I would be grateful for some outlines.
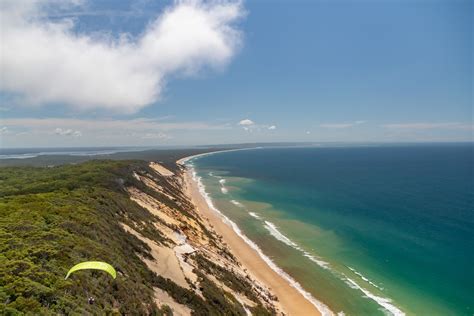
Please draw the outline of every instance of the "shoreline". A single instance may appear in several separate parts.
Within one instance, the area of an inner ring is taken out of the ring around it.
[[[241,151],[245,150],[249,150],[260,149],[264,147],[251,147],[249,148],[243,148],[229,149],[213,151],[202,153],[185,157],[181,158],[175,162],[179,165],[185,167],[186,162],[192,159],[203,156],[209,155],[226,152]]]
[[[333,313],[322,303],[316,300],[295,281],[262,253],[256,245],[240,232],[240,229],[208,201],[201,185],[196,181],[194,171],[187,167],[184,174],[185,188],[186,193],[201,214],[213,227],[216,232],[221,235],[233,253],[252,276],[270,289],[271,292],[279,298],[276,304],[286,313],[290,315],[332,315]],[[224,151],[219,151],[190,156],[178,160],[176,164],[184,165],[186,161],[196,157],[220,152]],[[226,150],[226,151],[245,150],[245,149]]]

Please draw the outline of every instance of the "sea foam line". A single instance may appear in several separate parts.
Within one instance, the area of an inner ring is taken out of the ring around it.
[[[405,314],[404,312],[399,309],[399,308],[392,304],[391,303],[391,299],[383,297],[378,296],[363,288],[356,283],[356,282],[349,278],[345,278],[353,288],[358,289],[361,291],[368,297],[375,301],[381,306],[391,313],[396,316],[404,316]]]
[[[241,203],[233,199],[229,201],[231,202],[231,203],[241,208],[242,208],[246,209],[244,205]],[[258,214],[254,212],[248,211],[248,214],[253,217],[259,220],[263,220],[262,219]]]
[[[303,289],[301,285],[273,262],[270,258],[263,253],[260,248],[243,233],[238,226],[219,210],[214,205],[201,180],[201,177],[198,177],[195,170],[191,166],[192,178],[198,185],[198,189],[200,193],[204,198],[210,209],[214,211],[222,218],[223,222],[230,226],[238,236],[244,240],[251,248],[255,250],[258,254],[267,264],[270,268],[289,282],[289,284],[299,292],[311,303],[318,309],[323,316],[334,315],[334,313],[323,303],[314,298],[310,293]]]
[[[261,220],[261,217],[257,214],[254,212],[248,212],[249,215],[257,219]]]
[[[235,200],[230,200],[231,203],[239,207],[244,208],[244,205],[243,205],[239,202]]]
[[[379,290],[383,290],[384,289],[380,287],[371,281],[366,277],[356,270],[354,268],[347,266],[353,273],[357,275],[363,280],[373,286],[379,289]]]
[[[272,236],[281,241],[287,245],[294,248],[298,250],[302,250],[299,246],[284,235],[279,231],[278,230],[274,224],[268,221],[265,221],[265,223],[264,227],[269,231]]]
[[[302,248],[297,244],[280,232],[274,224],[268,221],[264,221],[265,223],[264,227],[270,232],[270,234],[278,240],[281,241],[287,245],[303,253],[304,256],[310,260],[317,264],[321,267],[325,269],[330,269],[329,267],[329,263],[317,258],[313,255]]]

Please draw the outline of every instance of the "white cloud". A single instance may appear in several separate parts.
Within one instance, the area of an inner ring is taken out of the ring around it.
[[[243,126],[248,126],[256,124],[251,120],[249,119],[244,119],[242,120],[237,124]]]
[[[56,133],[54,134],[61,135],[68,135],[72,134],[73,131],[70,129],[64,130],[61,128],[56,128],[54,132]]]
[[[78,137],[82,136],[82,133],[80,131],[76,130],[68,129],[56,128],[54,131],[54,132],[56,135],[65,136],[69,136]]]
[[[2,21],[0,67],[2,75],[0,86],[2,91],[18,95],[23,103],[34,105],[61,103],[81,110],[100,108],[125,113],[132,113],[159,100],[166,79],[175,74],[193,74],[206,67],[219,68],[226,65],[235,54],[241,43],[242,35],[234,23],[245,14],[240,1],[216,1],[204,2],[199,0],[175,1],[143,31],[141,36],[134,38],[127,34],[120,34],[115,38],[106,34],[86,34],[77,32],[73,19],[61,18],[49,21],[46,17],[54,6],[81,5],[81,0],[33,0],[29,1],[3,0],[0,4],[0,17]]]
[[[144,139],[152,139],[167,140],[173,138],[168,135],[164,133],[160,132],[156,133],[146,133],[143,135],[141,135],[141,138]]]
[[[0,135],[6,134],[8,132],[8,128],[4,126],[5,127],[1,127],[0,130]]]
[[[443,123],[408,123],[386,124],[381,126],[388,129],[409,130],[418,130],[439,129],[448,129],[469,130],[474,129],[474,124],[469,124],[458,122],[447,122]]]
[[[320,124],[320,127],[334,129],[343,129],[352,127],[366,123],[366,121],[360,120],[358,121],[347,123],[334,123],[324,124]]]
[[[277,126],[276,125],[272,125],[258,124],[252,120],[250,119],[243,119],[237,124],[240,126],[246,131],[248,132],[252,132],[256,131],[258,132],[264,130],[276,130]]]

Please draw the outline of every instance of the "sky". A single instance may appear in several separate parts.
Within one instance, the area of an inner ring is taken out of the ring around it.
[[[379,1],[343,0],[292,1],[288,0],[221,1],[81,0],[0,0],[0,147],[150,146],[195,145],[254,142],[394,142],[473,141],[473,52],[474,2],[469,0],[383,0]]]

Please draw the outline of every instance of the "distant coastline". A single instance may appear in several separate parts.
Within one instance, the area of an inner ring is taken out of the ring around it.
[[[228,149],[213,151],[202,153],[197,154],[181,158],[175,162],[179,165],[185,166],[186,162],[193,159],[200,157],[209,155],[214,154],[222,153],[227,152],[239,151],[246,150],[253,150],[263,148],[261,147],[254,147],[250,148],[242,148]]]

